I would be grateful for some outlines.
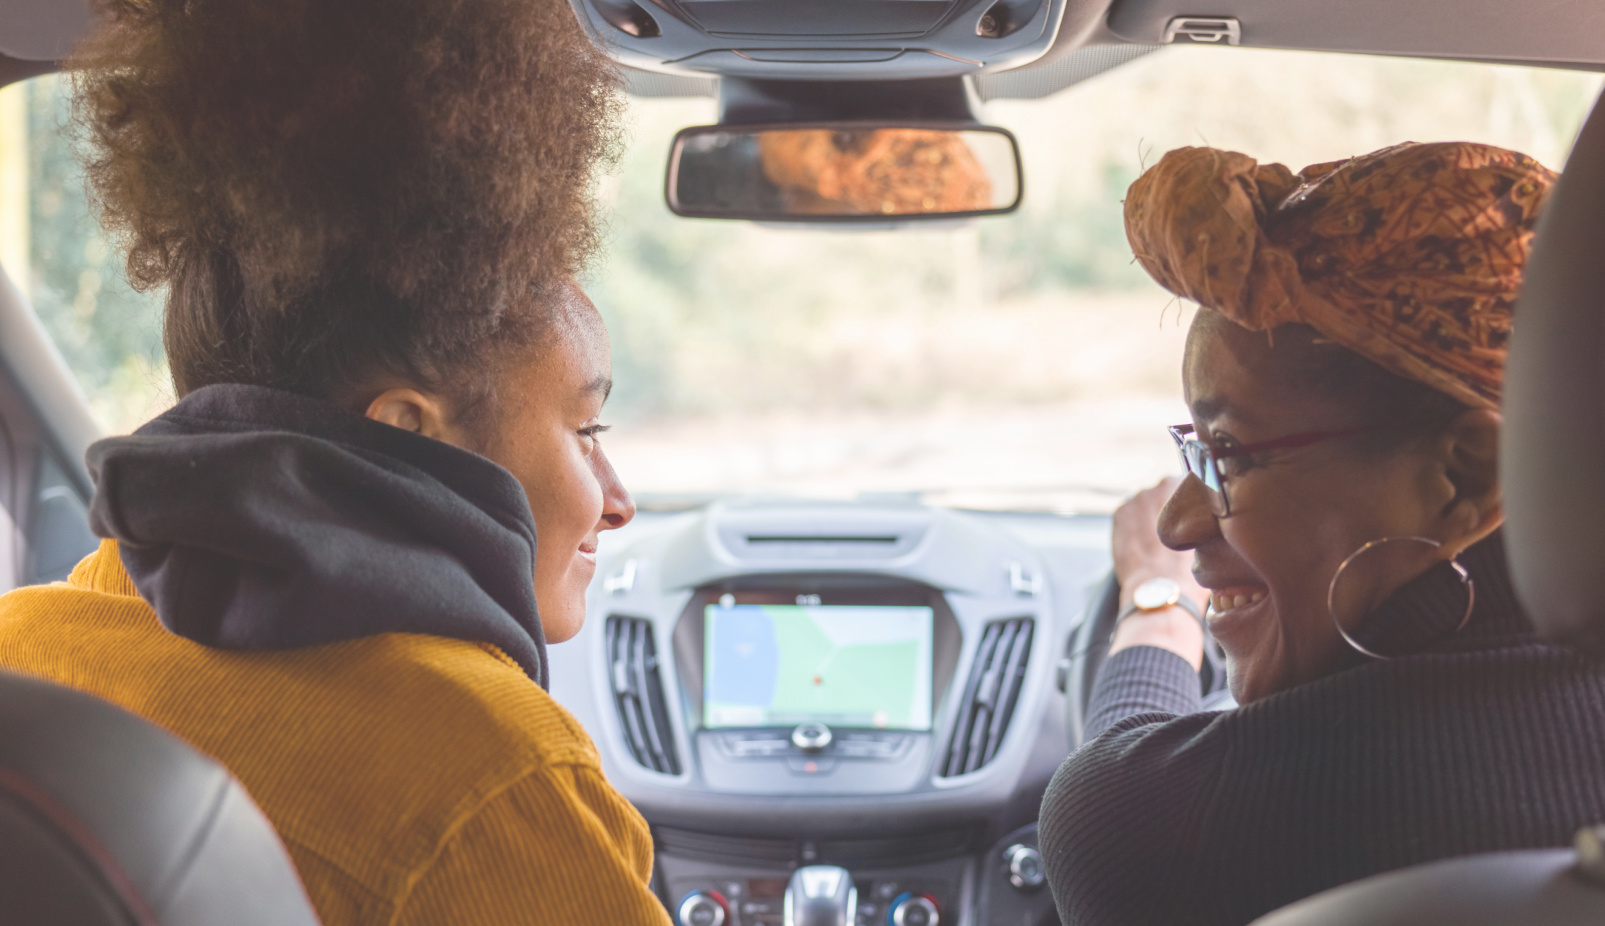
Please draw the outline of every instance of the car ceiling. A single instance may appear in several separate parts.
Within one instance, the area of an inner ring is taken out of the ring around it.
[[[1010,68],[982,59],[971,74],[981,99],[1042,97],[1161,46],[1169,23],[1184,17],[1233,18],[1239,22],[1242,46],[1469,60],[1605,70],[1605,3],[1600,0],[1065,0],[1055,38],[1034,61]],[[696,50],[669,33],[647,40],[609,36],[605,28],[595,34],[599,41],[616,46],[620,58],[642,72],[632,74],[632,89],[644,95],[714,95],[717,81],[685,68],[691,60],[676,55]],[[879,44],[915,48],[937,32],[919,39],[807,37],[806,45],[842,49]],[[824,80],[858,77],[821,61],[813,63],[810,78]],[[992,0],[955,1],[954,17],[977,16]],[[660,18],[673,13],[684,0],[642,0]],[[813,0],[774,0],[777,21],[785,21],[785,4],[809,3]],[[738,43],[736,37],[715,35],[705,48]],[[623,0],[572,0],[578,8]],[[749,35],[738,40],[759,46],[761,37]],[[963,49],[935,49],[969,55],[973,41]],[[654,41],[668,44],[652,50]]]
[[[1167,23],[1182,16],[1234,17],[1240,22],[1242,46],[1480,60],[1605,70],[1605,3],[1598,0],[1043,0],[1045,5],[1062,5],[1056,35],[1044,36],[1045,49],[1014,53],[1035,57],[1021,66],[1003,68],[981,59],[970,74],[982,99],[1040,97],[1085,79],[1161,45]],[[7,82],[51,69],[90,25],[88,0],[0,0],[0,81]],[[703,72],[661,63],[677,53],[628,54],[610,35],[595,34],[628,64],[631,91],[646,96],[715,95],[718,68]],[[809,63],[808,79],[863,76],[844,72],[841,65],[824,60]],[[804,43],[819,50],[852,46],[852,39],[813,35]],[[659,18],[669,19],[680,0],[643,0]],[[770,0],[781,20],[800,3],[823,4],[831,0]],[[954,10],[981,10],[994,0],[952,0]],[[616,0],[571,0],[582,12]],[[877,0],[834,1],[844,10]],[[735,0],[760,8],[765,0]],[[911,49],[919,40],[900,42]]]

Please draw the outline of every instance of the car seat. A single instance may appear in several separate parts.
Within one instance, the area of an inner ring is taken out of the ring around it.
[[[1605,102],[1600,102],[1582,131],[1564,173],[1546,205],[1525,280],[1507,370],[1500,460],[1507,518],[1506,541],[1517,594],[1542,635],[1605,658],[1605,259]],[[1449,926],[1549,926],[1605,923],[1605,827],[1583,826],[1574,848],[1509,852],[1445,860],[1370,878],[1331,890],[1263,917],[1254,926]]]
[[[87,694],[21,675],[0,671],[0,923],[19,926],[317,926],[318,919],[277,834],[237,780],[215,762],[149,722]]]

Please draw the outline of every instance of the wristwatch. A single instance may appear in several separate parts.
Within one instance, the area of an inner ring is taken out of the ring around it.
[[[1160,611],[1174,606],[1179,606],[1191,614],[1202,623],[1203,617],[1196,604],[1183,595],[1180,585],[1172,579],[1156,576],[1145,581],[1134,589],[1132,603],[1122,610],[1116,618],[1116,624],[1137,611],[1148,612]]]

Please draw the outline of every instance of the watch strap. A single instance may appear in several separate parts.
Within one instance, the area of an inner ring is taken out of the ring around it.
[[[1186,595],[1182,594],[1176,601],[1164,608],[1151,609],[1157,611],[1173,606],[1183,608],[1202,624],[1204,624],[1204,617],[1197,605]],[[1142,610],[1135,602],[1125,607],[1116,617],[1115,624],[1117,625],[1132,614]]]

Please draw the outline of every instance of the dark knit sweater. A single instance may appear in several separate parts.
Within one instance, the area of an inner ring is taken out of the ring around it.
[[[1136,646],[1106,661],[1089,702],[1088,742],[1063,764],[1047,790],[1041,814],[1041,842],[1053,894],[1066,925],[1242,924],[1299,898],[1372,874],[1454,855],[1568,844],[1581,824],[1605,821],[1605,667],[1564,648],[1539,643],[1514,598],[1498,534],[1461,556],[1475,583],[1476,606],[1467,628],[1417,654],[1385,661],[1356,660],[1334,674],[1228,712],[1199,713],[1198,679],[1184,660],[1162,649]],[[1373,618],[1414,633],[1429,625],[1454,627],[1467,600],[1456,578],[1433,572],[1399,591]]]

